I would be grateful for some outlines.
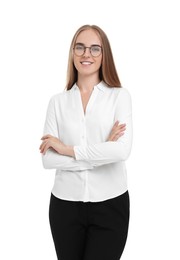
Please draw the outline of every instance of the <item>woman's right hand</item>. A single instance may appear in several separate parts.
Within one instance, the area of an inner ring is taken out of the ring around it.
[[[126,129],[126,124],[119,124],[119,121],[116,121],[113,127],[107,140],[108,141],[117,141],[119,137],[120,138],[123,134],[124,136],[124,132]]]

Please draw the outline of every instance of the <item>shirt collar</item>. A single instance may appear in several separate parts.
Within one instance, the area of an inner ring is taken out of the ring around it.
[[[94,86],[94,88],[98,88],[97,89],[104,92],[107,91],[108,87],[105,83],[106,82],[102,81],[101,82]],[[77,84],[75,83],[72,88],[72,90],[77,90],[78,88]]]

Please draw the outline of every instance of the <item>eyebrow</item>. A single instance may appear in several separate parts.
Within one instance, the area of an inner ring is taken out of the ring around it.
[[[103,47],[101,45],[97,44],[93,44],[91,45],[90,46],[90,47],[95,46]],[[78,42],[74,44],[76,45],[80,45],[85,46],[85,44]]]

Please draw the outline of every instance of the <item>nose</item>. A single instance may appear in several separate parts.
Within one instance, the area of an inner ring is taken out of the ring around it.
[[[86,56],[84,57],[89,56],[91,55],[90,48],[89,47],[85,47],[85,51],[83,56]]]

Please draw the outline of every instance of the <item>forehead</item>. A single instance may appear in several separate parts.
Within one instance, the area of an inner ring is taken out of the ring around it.
[[[76,43],[82,43],[86,45],[91,45],[96,44],[101,45],[101,40],[99,35],[95,30],[91,29],[86,29],[88,30],[85,30],[79,33],[78,37],[77,35]]]

